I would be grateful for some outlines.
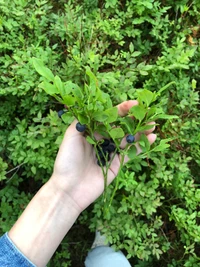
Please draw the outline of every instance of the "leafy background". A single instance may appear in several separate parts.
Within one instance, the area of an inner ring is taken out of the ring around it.
[[[51,174],[56,153],[67,125],[58,118],[57,113],[63,107],[39,88],[40,78],[34,69],[30,59],[34,57],[40,58],[50,69],[64,81],[71,81],[82,86],[85,80],[85,66],[90,67],[97,77],[102,90],[110,95],[114,104],[134,98],[138,89],[157,91],[171,81],[177,82],[171,88],[163,93],[159,101],[166,113],[177,115],[179,118],[168,122],[160,120],[157,129],[158,139],[175,137],[166,153],[152,153],[151,158],[139,159],[132,162],[125,168],[119,178],[119,187],[107,218],[101,218],[102,203],[99,199],[84,212],[65,238],[50,262],[48,266],[84,266],[84,259],[93,242],[94,234],[97,225],[106,236],[111,244],[125,253],[132,265],[139,267],[154,266],[172,267],[179,266],[200,266],[200,186],[199,167],[200,163],[199,102],[199,86],[200,50],[199,46],[200,26],[200,4],[198,0],[191,1],[185,0],[174,1],[168,0],[121,1],[115,0],[99,1],[93,0],[75,1],[31,0],[0,0],[0,170],[0,234],[8,231],[32,197]],[[114,185],[111,185],[108,190],[111,196]]]

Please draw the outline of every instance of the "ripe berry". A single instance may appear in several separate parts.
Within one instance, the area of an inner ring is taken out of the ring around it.
[[[82,125],[79,121],[76,125],[76,130],[80,132],[84,132],[86,129],[86,125],[84,124]]]
[[[135,137],[134,136],[130,134],[130,136],[129,134],[126,138],[127,143],[133,143],[135,141]]]
[[[105,147],[109,145],[110,143],[110,141],[108,139],[104,139],[102,144],[100,145],[103,147]]]
[[[110,152],[108,153],[114,152],[116,148],[114,144],[110,144],[106,147],[106,151]]]
[[[64,110],[60,110],[59,112],[58,110],[58,117],[61,118],[61,116],[65,113]]]
[[[105,156],[104,152],[103,152],[99,150],[98,151],[98,155],[101,159],[105,157]]]
[[[106,164],[106,163],[105,159],[104,159],[99,160],[101,161],[97,160],[97,164],[100,166],[105,166]]]
[[[108,153],[109,155],[109,152],[103,147],[99,147],[97,148],[98,150],[98,154],[100,158],[105,158]]]

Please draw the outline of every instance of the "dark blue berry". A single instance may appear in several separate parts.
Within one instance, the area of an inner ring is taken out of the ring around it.
[[[126,138],[127,143],[133,143],[135,141],[135,137],[134,136],[130,134],[130,136],[129,134]]]
[[[98,148],[98,154],[100,158],[105,158],[108,153],[109,155],[109,153],[106,149],[102,147],[98,147],[97,150]]]
[[[107,139],[104,139],[103,143],[100,145],[103,147],[105,147],[109,145],[110,143],[111,142]]]
[[[114,144],[110,144],[106,147],[106,151],[110,152],[108,153],[114,152],[116,148]]]
[[[99,150],[98,152],[98,156],[101,158],[104,158],[105,156],[104,152],[103,152]]]
[[[82,125],[79,121],[76,125],[76,130],[80,132],[84,132],[86,129],[86,125],[84,124]]]
[[[97,160],[97,164],[100,166],[105,166],[106,164],[106,163],[105,159],[101,159],[99,160],[101,161]]]
[[[60,110],[59,112],[58,110],[58,117],[61,118],[61,116],[65,113],[64,110]]]

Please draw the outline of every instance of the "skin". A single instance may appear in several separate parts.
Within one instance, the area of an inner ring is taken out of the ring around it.
[[[58,153],[56,159],[52,176],[46,184],[39,190],[8,234],[10,238],[22,253],[34,264],[39,267],[44,267],[48,262],[66,234],[72,226],[79,215],[85,209],[101,195],[104,189],[104,179],[101,168],[97,165],[95,153],[92,146],[85,140],[84,134],[77,131],[75,127],[77,121],[75,121],[68,127]],[[116,155],[110,167],[107,180],[109,184],[113,181],[119,171],[120,163],[120,155]],[[129,100],[118,105],[118,112],[120,116],[125,116],[131,107],[139,103],[134,100]],[[145,133],[151,145],[156,140],[156,136],[153,132],[155,127],[152,124],[152,128]],[[120,145],[123,149],[126,144],[125,137]],[[136,143],[137,153],[141,152],[140,146]],[[139,140],[140,132],[136,136],[136,140]]]

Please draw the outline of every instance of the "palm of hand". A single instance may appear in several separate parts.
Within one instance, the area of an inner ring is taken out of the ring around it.
[[[104,178],[103,173],[101,169],[97,164],[97,160],[94,149],[86,140],[84,136],[79,133],[75,130],[75,126],[76,122],[74,122],[68,129],[66,133],[55,162],[54,171],[57,181],[62,187],[62,191],[63,190],[77,203],[81,210],[85,208],[97,198],[101,195],[104,189]],[[110,184],[117,174],[120,166],[120,163],[118,155],[116,155],[108,171],[108,184]]]

